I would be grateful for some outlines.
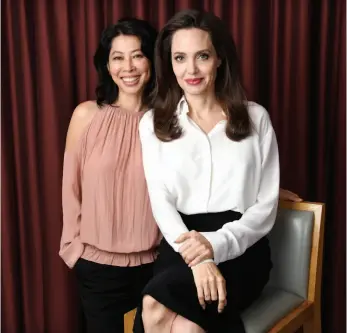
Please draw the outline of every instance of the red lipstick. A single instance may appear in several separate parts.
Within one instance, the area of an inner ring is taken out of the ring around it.
[[[190,85],[197,85],[201,83],[203,79],[199,78],[195,78],[197,79],[186,79],[185,82],[186,82]]]

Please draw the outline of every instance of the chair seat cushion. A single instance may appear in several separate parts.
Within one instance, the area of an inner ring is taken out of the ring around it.
[[[272,287],[266,287],[260,297],[247,309],[246,309],[242,315],[245,327],[247,333],[266,333],[282,318],[295,308],[305,301],[303,298],[289,292]]]

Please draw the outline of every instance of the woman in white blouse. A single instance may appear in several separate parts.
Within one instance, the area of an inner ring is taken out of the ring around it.
[[[137,312],[134,332],[161,333],[200,333],[205,332],[228,333],[245,332],[240,313],[258,297],[268,280],[272,266],[267,236],[275,221],[279,194],[279,159],[276,137],[267,111],[261,105],[246,101],[240,82],[238,61],[235,45],[222,21],[211,13],[189,10],[178,13],[168,22],[159,35],[156,48],[157,95],[155,107],[142,118],[140,128],[145,173],[154,217],[164,237],[159,248],[159,257],[155,265],[155,275],[143,291],[143,301]]]

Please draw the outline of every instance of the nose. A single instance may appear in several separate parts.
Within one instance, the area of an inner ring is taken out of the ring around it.
[[[133,63],[132,58],[127,58],[129,59],[125,59],[124,62],[124,70],[128,71],[132,71],[134,68],[134,67]]]
[[[195,59],[190,59],[187,63],[187,70],[188,74],[196,74],[197,70],[196,62]]]

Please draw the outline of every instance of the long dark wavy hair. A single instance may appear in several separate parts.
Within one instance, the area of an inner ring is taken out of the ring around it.
[[[196,28],[201,29],[209,33],[212,43],[221,62],[218,68],[215,83],[215,90],[216,98],[223,107],[228,119],[226,130],[226,134],[231,140],[239,141],[250,135],[251,131],[251,123],[246,104],[246,97],[240,81],[239,64],[236,48],[234,41],[223,21],[212,13],[194,10],[186,10],[178,13],[170,19],[164,27],[159,33],[155,49],[155,63],[156,79],[154,107],[154,130],[157,137],[163,141],[171,141],[179,138],[182,134],[182,130],[179,126],[176,111],[178,103],[182,96],[183,92],[178,83],[173,71],[171,59],[171,51],[172,37],[175,32],[181,29],[185,29]]]
[[[119,91],[118,87],[114,82],[107,69],[112,42],[115,37],[122,35],[137,36],[141,42],[141,50],[146,58],[149,60],[151,67],[151,76],[145,87],[142,100],[143,104],[151,107],[152,97],[153,91],[155,87],[154,49],[157,36],[157,30],[146,21],[135,18],[122,18],[117,23],[106,28],[102,33],[99,44],[94,56],[94,65],[98,74],[98,83],[95,91],[97,99],[97,103],[100,107],[106,104],[112,104],[117,100]]]

